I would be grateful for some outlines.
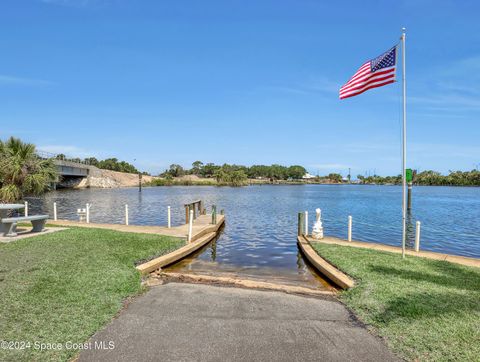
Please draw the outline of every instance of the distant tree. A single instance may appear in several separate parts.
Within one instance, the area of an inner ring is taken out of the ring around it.
[[[261,165],[254,165],[249,168],[247,173],[249,178],[268,177],[269,177],[270,172],[269,171],[269,166]]]
[[[269,170],[269,174],[268,176],[273,179],[279,180],[283,180],[287,178],[287,169],[285,166],[277,165],[279,164],[274,164],[272,165],[271,165]]]
[[[85,158],[84,160],[86,164],[94,166],[98,166],[99,162],[96,157],[92,157],[88,158]]]
[[[296,179],[300,179],[307,173],[306,169],[303,166],[295,165],[287,168],[286,172],[286,176],[289,178]]]
[[[225,184],[233,186],[241,186],[246,184],[247,178],[247,174],[242,169],[236,170],[231,167],[224,165],[226,167],[222,167],[216,170],[214,176],[219,184]]]
[[[192,163],[192,166],[191,173],[195,175],[200,175],[202,171],[204,164],[203,166],[203,162],[199,161],[196,161]]]
[[[171,164],[173,165],[170,165],[168,172],[172,177],[180,177],[185,175],[185,171],[181,165],[175,164]]]
[[[54,157],[58,160],[65,160],[66,158],[67,157],[63,154],[58,154]]]
[[[98,161],[96,165],[98,168],[127,173],[140,173],[134,166],[129,163],[124,161],[120,161],[119,162],[117,158],[109,158],[104,160]]]
[[[328,175],[328,179],[332,182],[339,183],[341,183],[343,178],[342,177],[340,174],[336,173],[331,173]]]
[[[212,163],[208,163],[204,165],[201,171],[201,175],[204,177],[213,177],[215,173],[220,167]]]

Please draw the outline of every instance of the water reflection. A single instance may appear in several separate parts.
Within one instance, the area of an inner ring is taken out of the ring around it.
[[[412,212],[408,209],[406,216],[406,246],[409,248],[414,248],[415,238],[415,225],[416,221],[414,221]]]

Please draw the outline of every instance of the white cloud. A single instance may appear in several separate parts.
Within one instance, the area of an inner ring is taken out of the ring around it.
[[[408,97],[408,100],[430,110],[435,110],[434,106],[439,106],[448,111],[473,111],[480,110],[480,100],[479,102],[480,90],[477,83],[480,81],[480,56],[473,56],[463,59],[459,59],[448,64],[443,64],[439,67],[432,69],[428,69],[420,78],[416,80],[415,94]]]
[[[329,79],[324,77],[317,77],[305,81],[292,84],[274,85],[259,87],[256,91],[271,91],[285,93],[304,95],[309,94],[317,94],[322,93],[333,94],[338,92],[340,85],[340,83]]]
[[[49,81],[38,79],[27,78],[5,75],[1,75],[0,73],[0,85],[4,85],[25,86],[47,86],[55,84],[55,83]]]

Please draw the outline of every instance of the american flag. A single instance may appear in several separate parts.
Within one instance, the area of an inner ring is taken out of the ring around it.
[[[381,55],[363,64],[345,85],[340,88],[339,97],[342,99],[358,95],[372,88],[380,87],[395,82],[396,64],[396,58],[397,48],[396,46]]]

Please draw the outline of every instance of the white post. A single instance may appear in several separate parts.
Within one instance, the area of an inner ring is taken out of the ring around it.
[[[57,221],[57,204],[55,201],[53,204],[53,211],[54,217],[54,221]]]
[[[416,227],[415,244],[415,251],[418,252],[419,252],[420,244],[420,239],[421,223],[422,222],[418,221],[416,223]]]
[[[90,221],[90,210],[89,212],[90,205],[88,202],[86,205],[86,223],[89,223]]]
[[[171,228],[171,208],[169,205],[167,209],[168,210],[168,214],[167,212],[168,216],[167,218],[168,220],[168,228]]]
[[[348,216],[348,241],[352,242],[352,216]]]
[[[308,211],[305,211],[305,235],[308,236]]]
[[[125,225],[129,225],[129,215],[128,204],[125,204]]]
[[[24,207],[25,217],[28,217],[28,203],[26,200],[24,203]]]
[[[402,141],[402,258],[405,258],[406,236],[406,141],[407,143],[406,134],[407,130],[406,123],[406,55],[405,50],[406,32],[405,28],[402,28],[402,34],[401,38],[402,46],[402,73],[403,107],[403,118]]]
[[[189,219],[188,236],[188,242],[190,242],[192,238],[193,228],[193,210],[190,210],[189,215]]]

